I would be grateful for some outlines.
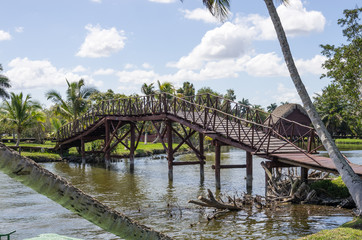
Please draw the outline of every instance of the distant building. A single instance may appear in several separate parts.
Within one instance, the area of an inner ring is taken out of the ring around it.
[[[311,121],[306,112],[302,106],[298,104],[285,104],[276,108],[272,113],[272,123],[274,123],[274,125],[278,125],[280,120],[281,122],[283,127],[279,130],[279,133],[285,136],[301,136],[305,134],[309,129],[307,129],[297,124],[292,125],[289,121],[282,120],[285,119],[302,124],[302,125],[311,126]]]

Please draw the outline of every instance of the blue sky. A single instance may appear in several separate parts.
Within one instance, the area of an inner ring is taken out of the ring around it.
[[[200,0],[186,0],[182,3],[177,0],[6,0],[1,0],[0,29],[0,62],[5,70],[1,73],[9,77],[13,86],[9,91],[30,93],[33,98],[40,101],[46,106],[51,105],[44,96],[47,91],[55,88],[64,96],[66,87],[66,80],[77,81],[81,78],[85,79],[87,85],[96,87],[100,91],[112,90],[124,94],[140,93],[141,84],[159,81],[170,81],[179,88],[185,80],[194,84],[196,90],[202,87],[210,87],[223,95],[227,89],[234,89],[238,100],[246,97],[253,104],[258,104],[265,107],[271,103],[290,102],[300,102],[285,66],[278,42],[266,9],[264,1],[231,1],[231,13],[228,21],[220,23],[207,12]],[[328,84],[329,79],[319,79],[324,70],[320,67],[325,59],[321,54],[320,44],[342,44],[345,40],[336,19],[343,18],[343,9],[353,9],[360,1],[354,0],[307,1],[297,0],[290,0],[288,6],[278,6],[278,11],[287,34],[293,55],[307,89],[312,96]]]

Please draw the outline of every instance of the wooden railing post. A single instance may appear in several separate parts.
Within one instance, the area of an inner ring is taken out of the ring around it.
[[[314,137],[315,132],[314,134],[314,129],[311,129],[311,132],[309,138],[308,136],[308,141],[307,152],[310,153],[311,153],[312,149],[313,151],[313,144],[315,135]]]

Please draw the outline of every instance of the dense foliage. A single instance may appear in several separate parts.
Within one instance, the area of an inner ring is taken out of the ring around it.
[[[320,45],[323,49],[322,54],[328,58],[322,67],[327,70],[326,74],[322,74],[322,78],[329,77],[332,81],[330,85],[323,89],[322,94],[317,95],[315,99],[315,103],[317,110],[320,114],[327,128],[332,135],[345,135],[362,136],[362,44],[362,26],[360,22],[359,14],[362,12],[362,8],[357,8],[352,10],[344,10],[345,18],[339,19],[338,23],[341,27],[345,27],[342,34],[347,38],[347,43],[337,47],[333,45]]]

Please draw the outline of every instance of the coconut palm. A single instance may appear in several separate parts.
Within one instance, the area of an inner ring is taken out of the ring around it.
[[[147,96],[148,95],[150,95],[155,94],[154,85],[154,83],[148,84],[148,85],[145,83],[144,83],[141,88],[141,92]]]
[[[267,110],[270,114],[272,112],[278,107],[276,103],[272,103],[268,106],[267,105]]]
[[[45,122],[45,115],[41,111],[41,107],[39,103],[31,100],[31,96],[29,94],[25,96],[25,100],[23,97],[23,93],[18,94],[18,95],[14,93],[10,93],[10,100],[5,100],[3,108],[4,113],[4,117],[2,120],[2,122],[10,124],[15,130],[17,134],[17,139],[16,146],[19,146],[21,135],[26,128],[31,127],[37,124]]]
[[[93,88],[88,87],[84,87],[84,80],[80,79],[78,82],[74,82],[70,83],[66,80],[68,87],[66,91],[66,99],[64,100],[59,92],[55,90],[51,90],[46,93],[46,98],[52,100],[55,104],[55,113],[62,116],[64,118],[69,121],[72,121],[78,118],[81,114],[85,112],[88,106],[87,100],[92,93],[97,92],[97,90]]]
[[[3,70],[1,63],[0,66],[0,97],[4,99],[9,98],[9,94],[8,93],[5,89],[5,88],[9,88],[11,87],[10,82],[10,81],[6,76],[1,74],[1,73]]]
[[[264,0],[276,32],[283,54],[284,58],[292,80],[302,101],[305,109],[309,117],[330,157],[333,161],[337,169],[348,189],[358,208],[357,215],[362,215],[362,180],[353,170],[340,152],[326,128],[316,110],[295,65],[286,35],[280,19],[275,7],[273,0]],[[229,0],[202,0],[203,4],[207,7],[212,14],[222,20],[225,20],[228,15],[229,9]],[[282,3],[287,3],[287,0],[281,0]]]

